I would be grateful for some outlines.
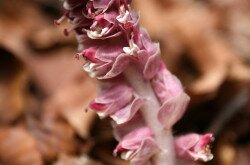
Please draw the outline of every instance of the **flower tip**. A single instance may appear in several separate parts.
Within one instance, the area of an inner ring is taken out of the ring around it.
[[[201,137],[201,142],[204,146],[205,145],[209,144],[214,141],[215,138],[214,138],[212,133],[208,133],[204,135]]]
[[[54,20],[54,24],[58,26],[63,22],[66,17],[66,12],[62,17],[56,20]]]
[[[59,26],[60,24],[60,23],[58,20],[54,20],[54,25]]]
[[[93,48],[89,48],[85,50],[82,52],[82,54],[85,58],[93,63],[95,63],[99,62],[99,60],[95,58],[96,50]]]
[[[102,111],[106,109],[107,107],[107,105],[100,103],[96,103],[95,101],[91,101],[93,102],[90,102],[89,107],[94,110],[97,111]]]

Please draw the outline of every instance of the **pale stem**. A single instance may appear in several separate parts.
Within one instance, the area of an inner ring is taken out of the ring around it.
[[[160,104],[151,86],[150,81],[144,79],[143,76],[138,70],[135,66],[131,65],[125,70],[124,74],[127,80],[135,91],[143,98],[145,99],[144,103],[141,109],[141,113],[142,113],[147,125],[151,128],[155,135],[155,138],[157,143],[161,150],[160,152],[155,155],[152,159],[152,165],[175,165],[175,154],[174,147],[173,138],[171,130],[169,130],[163,129],[163,127],[159,122],[157,118],[157,116],[160,106]]]

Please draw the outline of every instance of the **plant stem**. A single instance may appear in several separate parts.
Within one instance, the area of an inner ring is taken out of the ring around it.
[[[171,131],[172,130],[167,130],[163,128],[163,127],[158,120],[157,115],[160,108],[160,104],[152,88],[149,80],[145,80],[142,75],[135,66],[131,65],[125,70],[124,74],[127,80],[136,92],[143,98],[145,99],[144,104],[141,109],[140,109],[146,123],[151,129],[154,133],[155,137],[157,143],[160,148],[160,152],[157,153],[152,159],[152,165],[175,165],[175,156],[173,138]]]

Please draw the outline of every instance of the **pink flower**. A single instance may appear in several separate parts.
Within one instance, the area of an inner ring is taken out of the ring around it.
[[[116,18],[116,20],[117,20],[119,24],[122,29],[122,30],[127,31],[127,30],[133,28],[131,27],[135,27],[138,26],[139,22],[139,17],[138,13],[133,11],[130,9],[130,5],[127,5],[129,4],[125,2],[127,1],[123,1],[119,6],[119,14]]]
[[[118,13],[113,11],[109,12],[106,12],[93,18],[95,19],[94,20],[90,27],[88,27],[84,29],[87,33],[88,37],[92,39],[104,39],[109,38],[116,37],[122,34],[122,32],[118,30],[118,23],[116,19],[116,18],[118,15]]]
[[[152,131],[147,127],[143,127],[135,129],[133,131],[124,136],[117,146],[115,150],[114,151],[114,155],[117,155],[117,153],[121,153],[121,157],[126,160],[130,160],[132,165],[145,165],[149,163],[149,159],[157,152],[159,151],[159,148],[155,142]]]
[[[107,11],[105,13],[95,16],[93,22],[90,27],[84,28],[84,29],[87,33],[88,37],[92,39],[102,39],[113,38],[121,35],[123,31],[137,25],[138,23],[138,17],[137,13],[126,11],[124,5],[122,5],[119,12],[115,10]]]
[[[107,79],[112,78],[118,75],[124,71],[127,67],[130,62],[135,63],[141,71],[146,79],[150,79],[153,78],[160,68],[160,55],[159,57],[160,50],[158,44],[153,44],[150,40],[148,34],[143,31],[139,32],[129,40],[129,44],[127,44],[125,37],[120,36],[119,38],[102,41],[99,40],[95,42],[83,36],[79,36],[78,38],[80,45],[84,45],[81,49],[85,48],[80,55],[84,56],[87,60],[84,66],[84,70],[90,73],[90,76],[95,77],[99,79]],[[140,39],[139,41],[138,36]]]
[[[131,56],[133,58],[134,62],[142,72],[143,75],[145,79],[149,79],[153,78],[156,73],[158,72],[160,64],[160,51],[159,44],[155,43],[152,42],[147,32],[142,29],[134,28],[134,31],[130,34],[131,38],[129,40],[129,45],[123,48],[123,50],[126,54]]]
[[[146,79],[151,79],[159,71],[160,67],[160,55],[159,57],[160,50],[158,45],[151,42],[147,33],[142,30],[140,32],[133,34],[131,40],[130,38],[129,43],[127,46],[126,38],[121,36],[118,38],[111,40],[99,41],[101,40],[95,42],[83,36],[79,36],[78,39],[81,45],[84,45],[85,50],[83,50],[80,54],[84,56],[87,60],[86,64],[84,66],[84,70],[90,73],[91,77],[96,77],[99,79],[106,79],[114,77],[118,75],[125,70],[130,62],[134,62],[143,73]]]
[[[124,84],[120,83],[119,84],[115,84],[108,88],[102,91],[101,94],[90,103],[90,108],[96,111],[98,115],[102,118],[109,116],[118,124],[120,124],[124,123],[128,121],[134,116],[141,106],[143,101],[142,100],[133,90],[133,89]]]
[[[199,160],[205,161],[205,162],[210,160],[214,157],[213,156],[210,151],[209,145],[213,140],[214,139],[212,134],[210,133],[203,135],[196,134],[192,133],[193,134],[190,134],[178,137],[175,140],[175,147],[178,158],[179,157],[183,159],[196,161]]]
[[[129,63],[130,63],[131,59],[129,56],[124,53],[122,49],[125,44],[123,40],[119,38],[115,40],[110,41],[110,40],[95,42],[95,44],[91,41],[82,37],[81,42],[84,46],[89,48],[83,50],[79,55],[82,55],[86,60],[86,62],[83,67],[85,71],[89,73],[91,77],[95,77],[99,79],[107,79],[112,78],[118,75],[125,70]]]
[[[179,95],[182,93],[183,93],[183,88],[180,82],[177,77],[176,77],[169,72],[163,63],[160,64],[160,69],[152,80],[152,85],[157,96],[162,104],[169,99],[170,99]]]
[[[87,34],[89,38],[94,39],[103,39],[116,37],[122,34],[122,29],[126,29],[130,28],[134,26],[138,23],[138,15],[136,12],[130,11],[130,7],[126,0],[121,0],[123,1],[117,0],[65,0],[64,5],[66,12],[63,17],[55,22],[56,24],[60,24],[66,16],[70,20],[73,26],[70,30],[65,29],[65,33],[66,35],[70,32],[74,30],[79,34]]]
[[[154,90],[162,105],[160,108],[158,115],[158,118],[160,122],[166,129],[170,129],[183,115],[185,112],[187,106],[190,99],[188,95],[184,92],[181,84],[179,80],[167,70],[164,64],[162,63],[159,71],[152,80],[152,86]]]
[[[86,11],[84,12],[86,12],[85,16],[91,18],[93,18],[98,15],[103,13],[109,9],[112,5],[112,4],[116,2],[117,3],[118,3],[117,0],[92,0],[94,1],[89,1],[86,6]]]

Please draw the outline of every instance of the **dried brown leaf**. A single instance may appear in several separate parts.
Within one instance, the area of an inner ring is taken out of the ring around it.
[[[86,73],[80,73],[80,75],[76,76],[73,80],[61,86],[45,103],[45,112],[44,117],[47,118],[46,116],[51,115],[51,111],[63,117],[75,130],[82,138],[88,138],[90,134],[90,130],[93,124],[96,114],[92,111],[87,111],[88,105],[91,100],[95,97],[96,93],[97,83],[92,79],[90,79]]]
[[[66,122],[58,120],[54,120],[38,121],[35,120],[30,118],[28,122],[29,129],[31,133],[35,140],[39,150],[42,154],[44,158],[45,159],[49,161],[56,159],[59,155],[64,153],[67,154],[74,154],[76,151],[76,142],[74,138],[74,132],[72,129]]]
[[[41,155],[38,150],[35,142],[33,138],[29,135],[27,131],[21,128],[0,128],[0,162],[7,165],[29,165],[27,164],[34,165],[42,165],[42,159]]]
[[[25,97],[26,93],[25,88],[27,84],[27,72],[24,68],[23,64],[12,54],[8,51],[7,50],[0,47],[0,122],[3,123],[9,123],[13,121],[19,117],[23,111],[24,110],[25,102]]]

